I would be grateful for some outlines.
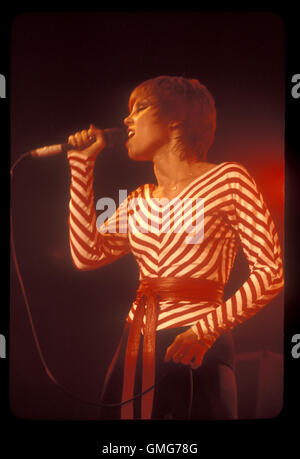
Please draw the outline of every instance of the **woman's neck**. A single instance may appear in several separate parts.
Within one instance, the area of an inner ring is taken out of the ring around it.
[[[200,164],[196,161],[196,157],[189,159],[182,159],[181,156],[182,152],[175,150],[169,149],[166,151],[157,153],[153,158],[154,168],[154,173],[156,177],[157,181],[159,187],[163,189],[170,189],[176,186],[177,184],[186,180],[190,180],[195,174],[195,166]]]

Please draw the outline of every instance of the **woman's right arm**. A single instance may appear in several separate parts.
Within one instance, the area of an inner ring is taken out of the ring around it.
[[[71,255],[75,266],[80,270],[89,270],[98,268],[114,261],[130,251],[126,234],[110,233],[102,234],[97,230],[93,187],[94,166],[98,154],[102,151],[105,146],[105,140],[102,132],[91,125],[89,130],[85,130],[69,136],[68,142],[73,145],[76,149],[68,151],[68,157],[71,173],[71,184],[70,193],[71,197],[69,205],[69,235]]]

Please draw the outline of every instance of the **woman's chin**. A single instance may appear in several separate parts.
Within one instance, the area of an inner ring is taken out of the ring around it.
[[[143,152],[139,152],[128,149],[128,156],[131,160],[138,161],[150,161],[153,159],[147,156],[150,156],[148,155],[147,155]]]

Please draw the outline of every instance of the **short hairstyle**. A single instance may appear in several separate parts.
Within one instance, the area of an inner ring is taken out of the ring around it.
[[[158,76],[158,77],[146,80],[140,84],[133,90],[129,100],[129,109],[131,110],[136,99],[142,97],[148,97],[154,100],[158,106],[158,118],[167,121],[174,121],[178,122],[179,136],[178,141],[184,148],[186,152],[186,158],[192,154],[196,154],[198,159],[205,160],[209,149],[213,143],[216,126],[216,112],[214,98],[205,86],[196,79],[189,79],[184,77],[168,76]]]

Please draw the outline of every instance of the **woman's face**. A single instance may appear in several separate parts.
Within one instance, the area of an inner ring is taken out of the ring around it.
[[[143,161],[152,160],[155,153],[166,147],[170,140],[170,131],[167,123],[158,120],[157,113],[158,109],[154,102],[149,98],[140,96],[136,98],[131,111],[127,118],[124,119],[124,123],[127,127],[128,139],[126,143],[129,157],[134,160]]]

